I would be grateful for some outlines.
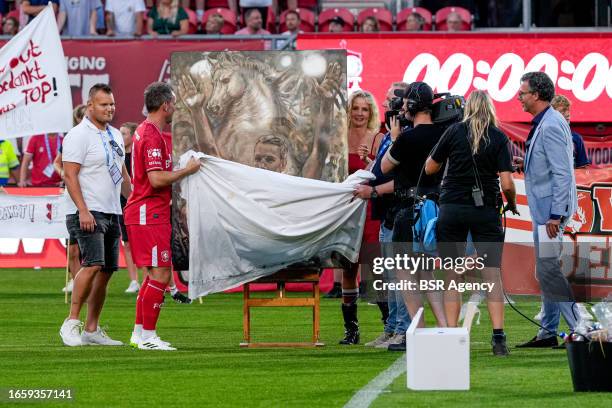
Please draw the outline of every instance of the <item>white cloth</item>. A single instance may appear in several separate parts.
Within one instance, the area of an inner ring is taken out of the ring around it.
[[[106,0],[105,11],[113,13],[116,34],[120,36],[129,36],[134,34],[136,27],[136,13],[146,12],[144,0]]]
[[[90,211],[97,211],[109,214],[122,214],[120,198],[121,183],[114,184],[111,177],[107,160],[107,152],[109,160],[114,160],[119,169],[123,168],[125,153],[121,156],[115,153],[110,145],[108,132],[98,129],[86,116],[81,123],[68,132],[63,142],[62,161],[79,163],[81,167],[79,173],[79,181],[84,200]],[[114,141],[118,144],[124,153],[125,150],[121,133],[115,128],[108,126]],[[66,188],[65,192],[66,200],[66,214],[75,214],[77,209]]]
[[[317,257],[323,260],[329,259],[331,252],[336,251],[355,263],[358,259],[366,213],[366,201],[353,196],[354,186],[374,178],[372,173],[361,170],[355,173],[342,183],[333,183],[291,176],[256,168],[190,151],[181,156],[181,168],[193,154],[205,159],[199,172],[181,181],[182,196],[186,199],[190,246],[189,253],[189,296],[193,298],[224,290],[273,273],[291,264]]]
[[[72,100],[66,62],[58,32],[53,8],[49,5],[35,18],[7,43],[0,48],[0,85],[2,90],[0,94],[0,138],[7,139],[44,133],[66,132],[72,127]]]

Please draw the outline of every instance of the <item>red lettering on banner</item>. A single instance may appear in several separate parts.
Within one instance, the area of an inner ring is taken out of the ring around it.
[[[25,104],[27,105],[31,102],[35,103],[40,101],[43,105],[46,101],[46,96],[52,91],[52,87],[49,83],[45,81],[40,84],[40,86],[36,86],[33,88],[22,90],[22,93],[25,94]]]
[[[12,103],[0,108],[0,115],[7,113],[11,111],[16,108],[16,105]]]
[[[598,211],[600,215],[600,232],[612,232],[612,204],[611,200],[612,196],[612,187],[605,186],[597,186],[593,188],[593,198],[597,205]]]
[[[53,89],[50,83],[43,80],[48,76],[44,73],[39,61],[35,59],[43,54],[39,47],[31,39],[28,48],[20,55],[11,59],[9,63],[10,70],[8,79],[0,83],[0,94],[4,93],[10,90],[22,88],[21,93],[25,100],[25,105],[38,102],[45,103],[47,100],[47,96]],[[13,109],[0,108],[0,115]]]
[[[34,44],[33,40],[30,40],[28,48],[23,52],[20,56],[12,58],[9,63],[9,68],[14,69],[20,64],[18,63],[26,64],[32,59],[42,55],[42,53],[38,45]],[[0,72],[4,72],[3,68]]]
[[[47,214],[46,215],[48,220],[51,221],[53,217],[53,204],[49,203],[46,206],[47,210]]]
[[[25,67],[23,71],[16,75],[11,71],[9,80],[2,83],[2,92],[12,89],[18,88],[24,86],[29,85],[35,81],[44,79],[48,76],[42,72],[38,61],[34,61],[34,66],[30,67]]]

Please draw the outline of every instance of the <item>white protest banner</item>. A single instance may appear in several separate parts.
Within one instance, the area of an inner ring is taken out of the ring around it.
[[[64,207],[65,197],[61,195],[53,196],[27,196],[4,194],[0,194],[0,238],[67,238],[68,234],[65,222],[66,217]]]
[[[72,100],[66,63],[52,6],[48,6],[31,22],[10,41],[0,49],[0,136],[5,139],[44,133],[67,132],[72,126]]]

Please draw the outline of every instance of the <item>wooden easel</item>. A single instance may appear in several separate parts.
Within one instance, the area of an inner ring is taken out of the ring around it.
[[[319,340],[320,324],[320,301],[319,280],[322,270],[320,267],[313,267],[309,266],[283,269],[272,275],[258,279],[243,286],[243,330],[244,340],[240,344],[241,347],[320,347],[325,345]],[[313,311],[312,315],[313,323],[312,342],[251,342],[250,311],[251,307],[312,307]],[[285,283],[313,283],[312,297],[286,298]],[[251,298],[249,285],[253,283],[273,283],[277,284],[276,296],[272,298]]]

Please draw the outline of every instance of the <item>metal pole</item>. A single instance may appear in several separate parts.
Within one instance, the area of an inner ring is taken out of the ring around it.
[[[531,2],[531,0],[523,0],[523,30],[527,32],[528,31],[530,31],[532,19]]]

